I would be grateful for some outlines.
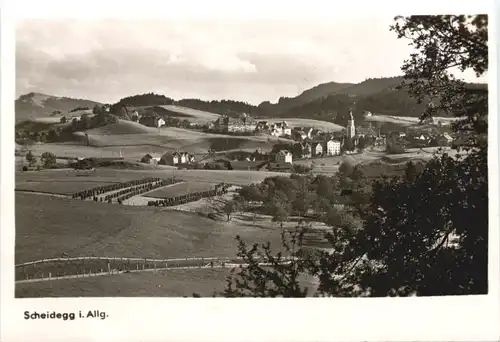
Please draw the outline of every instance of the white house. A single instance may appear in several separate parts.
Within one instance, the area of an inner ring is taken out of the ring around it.
[[[146,126],[153,127],[160,127],[165,125],[166,123],[164,119],[155,113],[154,115],[139,117],[139,123],[140,123]]]
[[[131,120],[135,122],[139,122],[140,116],[138,112],[136,111],[134,111],[131,116]]]
[[[283,122],[273,124],[270,126],[271,134],[272,135],[278,137],[280,136],[291,135],[292,131],[287,122],[285,121],[281,121]]]
[[[278,152],[275,157],[275,161],[279,163],[279,162],[290,163],[291,165],[292,161],[292,155],[289,151],[285,150],[282,150]]]
[[[164,119],[160,117],[161,118],[157,118],[155,121],[156,127],[161,127],[165,125],[166,123]]]
[[[340,155],[341,148],[341,144],[340,141],[334,140],[328,140],[326,143],[326,154],[329,155]]]
[[[322,156],[323,154],[323,147],[321,143],[319,142],[314,142],[312,145],[312,156]]]
[[[180,152],[180,164],[184,164],[188,163],[190,159],[190,155],[186,152],[182,152],[181,154]]]

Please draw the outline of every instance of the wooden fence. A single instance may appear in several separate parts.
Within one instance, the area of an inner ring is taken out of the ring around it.
[[[24,277],[16,279],[16,283],[21,283],[41,281],[47,281],[61,279],[68,279],[85,278],[99,276],[148,271],[160,271],[171,270],[194,269],[206,269],[246,267],[248,264],[237,262],[243,258],[188,258],[166,259],[152,259],[130,258],[104,258],[96,259],[96,257],[80,257],[78,258],[62,258],[38,260],[39,261],[16,265],[16,268],[31,265],[33,266],[41,262],[69,261],[86,260],[103,260],[108,261],[107,268],[92,271],[92,268],[84,269],[80,272],[69,274],[54,274],[50,271],[44,272],[37,272],[31,275],[24,273]],[[139,264],[135,263],[135,269],[129,268],[125,270],[121,269],[113,268],[109,262],[110,260],[129,261],[150,261]],[[181,265],[169,266],[168,263],[176,261],[197,261],[202,263],[200,265],[182,266]],[[283,263],[289,263],[292,258],[283,258]],[[270,263],[264,262],[258,264],[262,266],[270,265]]]

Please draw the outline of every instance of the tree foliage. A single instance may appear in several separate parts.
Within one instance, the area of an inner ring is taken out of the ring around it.
[[[25,158],[29,165],[29,166],[33,166],[37,161],[37,159],[33,154],[31,150],[29,150],[26,155]]]
[[[52,153],[48,152],[44,152],[41,156],[40,160],[44,168],[49,168],[56,164],[56,156]]]
[[[303,270],[319,278],[318,294],[326,296],[373,296],[448,295],[487,294],[488,237],[487,120],[487,88],[479,86],[470,87],[453,75],[453,69],[472,70],[479,76],[487,72],[487,17],[483,15],[470,16],[422,16],[398,17],[392,29],[397,32],[399,38],[408,37],[416,50],[404,64],[404,88],[419,101],[429,101],[434,104],[429,107],[423,118],[440,113],[450,114],[465,118],[453,127],[458,133],[467,138],[465,155],[450,156],[445,154],[437,155],[425,166],[422,172],[415,172],[413,165],[408,163],[404,177],[383,178],[373,183],[369,198],[363,193],[364,205],[355,210],[356,205],[332,206],[327,211],[328,199],[321,194],[316,202],[322,206],[324,222],[332,228],[327,236],[331,252],[321,252],[305,257],[304,249],[300,245],[298,254],[302,256]],[[237,295],[278,296],[301,296],[304,292],[297,291],[295,286],[276,286],[290,279],[289,274],[281,271],[279,264],[272,264],[261,270],[253,262],[249,270],[240,272],[236,280]],[[339,172],[340,188],[347,184],[353,193],[349,197],[357,202],[362,200],[352,195],[368,186],[367,180],[352,174],[348,176]],[[288,197],[287,189],[298,190],[281,180],[273,179],[267,182],[267,195],[274,199]],[[250,260],[257,252],[257,247],[249,248],[243,243],[239,243],[240,253]],[[271,249],[265,248],[265,256],[272,255]],[[234,295],[231,291],[231,282],[225,295]]]
[[[282,231],[282,250],[274,254],[269,243],[261,245],[254,244],[250,247],[237,235],[238,248],[238,252],[237,256],[242,258],[245,266],[240,267],[237,273],[233,270],[227,279],[226,288],[222,296],[230,297],[306,297],[308,289],[300,285],[300,276],[303,275],[308,267],[308,259],[304,253],[303,244],[304,229],[299,229],[298,231],[286,233]]]
[[[405,75],[402,87],[408,90],[410,94],[420,101],[427,99],[432,103],[423,114],[423,118],[430,117],[440,113],[450,113],[457,117],[465,117],[455,125],[455,129],[467,135],[469,146],[486,146],[487,140],[483,137],[487,133],[488,95],[487,85],[469,85],[455,76],[457,70],[463,71],[472,70],[478,77],[484,75],[488,69],[488,15],[438,15],[436,16],[423,16],[397,17],[391,29],[397,33],[399,38],[408,38],[416,50],[402,66]]]

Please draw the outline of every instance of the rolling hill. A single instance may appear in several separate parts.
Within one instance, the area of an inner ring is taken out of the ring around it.
[[[74,109],[80,107],[86,107],[91,108],[96,105],[100,105],[100,103],[94,101],[82,99],[76,99],[65,97],[60,97],[39,93],[32,92],[21,96],[15,101],[15,121],[18,122],[41,117],[48,117],[52,115],[55,110],[65,114]]]

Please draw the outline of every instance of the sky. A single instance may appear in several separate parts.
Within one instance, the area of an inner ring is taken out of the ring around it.
[[[184,20],[136,19],[83,20],[39,19],[24,19],[16,24],[16,97],[33,91],[53,95],[88,99],[105,103],[113,103],[124,97],[149,92],[163,94],[174,99],[195,98],[206,100],[232,99],[257,104],[263,101],[275,102],[281,96],[296,96],[306,89],[328,81],[359,83],[369,78],[401,76],[400,67],[411,51],[407,40],[398,40],[396,34],[389,30],[393,17],[380,17],[338,18],[331,20],[254,19],[222,20],[194,19]]]

